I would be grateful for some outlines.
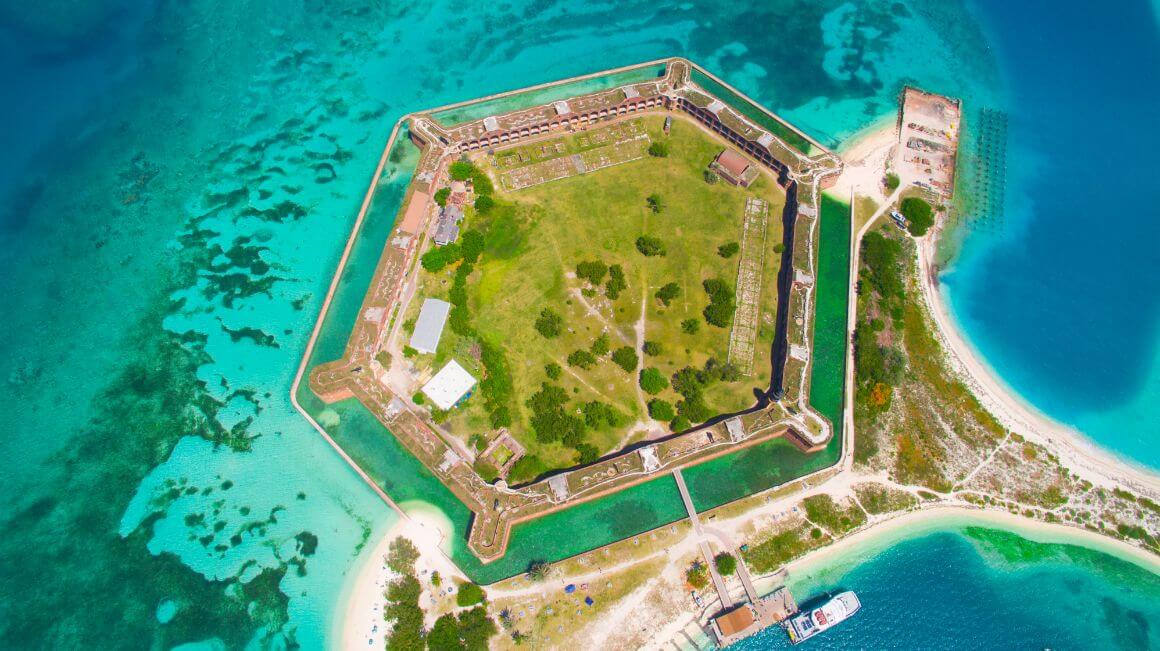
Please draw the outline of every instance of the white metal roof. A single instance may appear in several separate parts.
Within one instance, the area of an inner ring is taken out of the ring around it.
[[[556,111],[558,115],[565,115],[571,112],[570,106],[568,105],[567,101],[561,100],[555,102],[554,105]]]
[[[758,143],[767,148],[774,142],[774,138],[771,134],[767,133],[763,133],[758,139]]]
[[[451,360],[423,386],[422,391],[440,409],[447,410],[451,408],[475,386],[477,380],[454,360]]]
[[[483,122],[485,128],[487,132],[495,131],[499,129],[498,119],[494,116],[490,116],[485,118]]]
[[[708,105],[707,110],[710,112],[716,114],[721,110],[725,108],[725,104],[719,100],[715,99]]]
[[[428,298],[424,300],[409,345],[420,353],[433,354],[436,350],[451,307],[449,303],[441,300]]]

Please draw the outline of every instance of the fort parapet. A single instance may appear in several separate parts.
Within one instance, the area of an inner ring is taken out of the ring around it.
[[[771,386],[750,410],[722,415],[689,430],[618,451],[592,464],[573,468],[522,486],[509,487],[502,479],[489,484],[472,468],[470,454],[460,442],[442,432],[408,397],[394,394],[382,380],[389,370],[376,355],[395,328],[413,278],[427,219],[413,232],[402,232],[399,224],[385,246],[342,359],[315,366],[309,373],[309,388],[325,402],[356,398],[474,513],[467,547],[485,563],[503,556],[513,525],[617,491],[679,468],[689,467],[780,436],[806,452],[817,452],[827,445],[834,431],[827,419],[808,407],[809,344],[802,328],[795,330],[790,324],[810,321],[813,308],[810,287],[815,256],[797,254],[814,246],[810,228],[794,228],[799,218],[816,219],[816,197],[820,187],[841,169],[841,161],[824,147],[755,103],[743,111],[696,84],[694,75],[705,76],[734,95],[732,102],[750,100],[684,59],[666,59],[664,76],[451,125],[441,124],[434,115],[448,107],[405,116],[409,138],[423,151],[403,205],[408,211],[412,201],[425,202],[453,160],[462,155],[582,129],[601,122],[649,112],[682,113],[730,143],[768,171],[788,193],[783,221],[786,240],[778,286],[778,312]],[[806,202],[798,203],[803,188],[808,188]],[[755,110],[763,112],[761,121],[750,117]],[[798,148],[783,139],[790,133]],[[423,203],[420,214],[431,213]]]

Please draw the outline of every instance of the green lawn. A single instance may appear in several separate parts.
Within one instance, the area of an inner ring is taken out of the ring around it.
[[[778,262],[771,248],[781,240],[781,213],[785,196],[773,181],[763,176],[749,190],[705,182],[702,171],[724,145],[684,119],[675,119],[669,137],[661,132],[662,117],[652,115],[644,121],[651,139],[668,141],[670,156],[640,160],[512,192],[497,192],[498,205],[488,216],[469,215],[469,227],[485,230],[487,246],[468,287],[473,324],[481,336],[504,348],[512,374],[516,397],[512,434],[551,468],[575,465],[576,452],[560,443],[543,444],[535,438],[526,401],[548,379],[544,366],[553,361],[565,369],[555,382],[569,393],[567,413],[575,413],[580,404],[594,400],[613,406],[623,417],[624,426],[588,428],[585,440],[603,454],[620,447],[633,422],[649,418],[637,394],[636,374],[623,371],[606,353],[589,369],[568,366],[567,357],[576,349],[587,349],[602,332],[608,332],[610,349],[636,345],[635,327],[645,308],[644,339],[659,343],[663,350],[657,357],[644,357],[644,365],[658,367],[666,377],[684,366],[701,366],[711,357],[723,363],[727,357],[729,330],[707,324],[701,314],[709,300],[700,283],[718,277],[732,287],[736,284],[739,255],[726,259],[716,254],[719,245],[739,241],[745,198],[758,195],[771,203],[766,241],[760,312],[761,330],[755,349],[754,375],[732,383],[717,383],[706,392],[706,401],[715,414],[738,409],[753,403],[752,387],[768,385]],[[588,284],[575,276],[576,264],[591,260],[623,266],[628,286],[615,301],[607,299],[601,286],[582,301],[578,292]],[[450,418],[452,429],[463,438],[486,428],[487,418],[475,397]],[[545,307],[563,316],[564,328],[559,336],[548,340],[535,330],[535,321]],[[440,362],[453,356],[475,372],[458,338],[446,331],[436,358]],[[453,271],[433,275],[424,272],[421,296],[445,296]],[[661,239],[667,254],[645,258],[634,245],[642,234]],[[681,286],[681,294],[665,308],[652,294],[671,281]],[[667,207],[660,213],[651,212],[645,197],[659,193]],[[701,325],[695,336],[682,332],[681,321],[695,318]],[[674,404],[681,398],[670,388],[657,396]]]

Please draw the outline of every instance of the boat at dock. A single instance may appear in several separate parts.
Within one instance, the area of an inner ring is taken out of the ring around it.
[[[783,624],[793,644],[797,644],[834,626],[854,615],[861,607],[860,601],[853,591],[845,591],[833,597],[820,607],[800,613],[789,619]]]

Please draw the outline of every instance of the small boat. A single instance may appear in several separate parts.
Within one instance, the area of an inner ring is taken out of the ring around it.
[[[854,592],[846,591],[836,595],[818,608],[798,614],[787,621],[784,626],[793,644],[797,644],[840,623],[855,614],[861,607],[860,601]]]

